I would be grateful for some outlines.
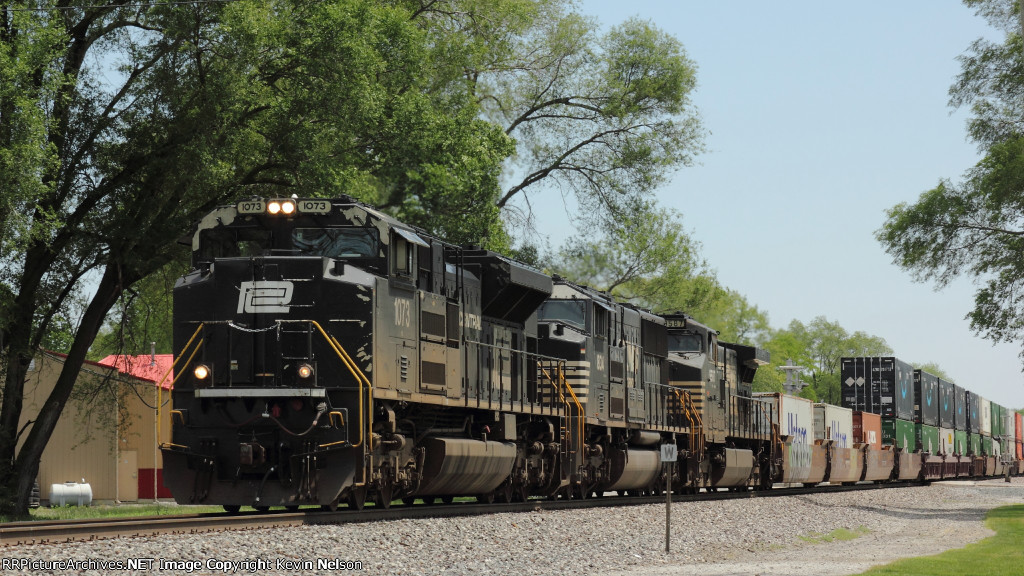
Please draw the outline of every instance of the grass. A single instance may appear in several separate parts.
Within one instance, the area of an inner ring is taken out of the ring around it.
[[[842,528],[834,530],[828,534],[815,533],[811,533],[805,536],[800,536],[800,539],[812,543],[823,543],[837,541],[842,541],[853,540],[871,531],[864,526],[860,526],[854,530]]]
[[[175,504],[113,505],[105,504],[85,507],[73,506],[53,507],[42,507],[30,510],[29,518],[17,518],[4,516],[0,516],[0,523],[15,521],[48,520],[60,520],[149,516],[165,516],[217,512],[224,512],[223,508],[219,506],[180,506]]]
[[[931,556],[901,560],[864,572],[862,576],[998,576],[1024,573],[1024,523],[1024,505],[1012,505],[991,510],[986,517],[986,526],[997,532],[994,536],[958,549]]]

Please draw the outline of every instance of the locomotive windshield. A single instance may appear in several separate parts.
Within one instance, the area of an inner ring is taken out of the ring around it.
[[[271,231],[263,228],[219,228],[202,231],[200,237],[199,259],[205,261],[221,258],[259,256],[262,255],[272,247]]]
[[[374,258],[379,256],[380,247],[377,229],[356,227],[327,229],[321,228],[298,228],[291,231],[291,246],[275,246],[271,230],[264,228],[233,228],[229,227],[201,231],[199,259],[207,261],[219,258],[246,257],[266,255],[275,247],[299,255],[324,256],[334,258]]]
[[[703,338],[698,334],[687,333],[677,334],[670,333],[668,336],[668,349],[673,352],[679,352],[683,353],[690,352],[701,352]]]
[[[333,258],[370,258],[377,257],[379,253],[379,240],[377,230],[372,228],[299,228],[292,231],[292,240],[294,246],[300,254],[325,256]]]
[[[576,300],[549,300],[544,302],[538,311],[538,320],[559,321],[586,330],[586,313],[585,302]]]

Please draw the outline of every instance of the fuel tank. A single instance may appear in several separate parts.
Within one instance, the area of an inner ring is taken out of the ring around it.
[[[509,443],[451,438],[430,438],[423,441],[421,445],[425,448],[423,480],[415,495],[483,494],[491,492],[499,486],[511,473],[517,454],[515,444]]]
[[[660,452],[653,450],[632,449],[628,450],[614,449],[609,451],[609,458],[611,466],[610,481],[603,489],[608,491],[641,489],[650,485],[658,476],[661,470]]]
[[[721,459],[715,461],[712,474],[712,487],[720,487],[747,486],[755,464],[752,450],[732,449],[726,448]]]

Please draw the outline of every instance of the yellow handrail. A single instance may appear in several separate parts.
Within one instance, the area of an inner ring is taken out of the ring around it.
[[[327,333],[318,322],[310,320],[310,322],[320,333],[325,339],[339,358],[357,381],[359,385],[359,441],[352,446],[357,447],[362,446],[365,439],[364,433],[363,400],[363,389],[364,385],[369,391],[369,401],[371,409],[372,407],[372,384],[362,371],[358,367],[337,340],[337,339]],[[372,408],[368,416],[369,425],[372,427]]]
[[[704,447],[703,425],[701,417],[692,400],[692,396],[688,390],[674,390],[681,403],[684,407],[688,421],[691,422],[691,438],[695,438],[695,445],[691,447],[699,454],[703,453]],[[693,422],[696,421],[696,429],[694,429]],[[690,419],[690,413],[694,415]]]
[[[578,416],[577,417],[579,444],[578,448],[581,458],[584,454],[584,442],[585,415],[582,406],[572,388],[565,379],[564,373],[559,362],[558,368],[558,378],[557,383],[560,383],[569,393],[576,407]],[[554,385],[556,385],[556,381],[543,366],[539,360],[537,363],[539,368],[546,378]],[[555,386],[562,404],[569,405],[560,387]]]
[[[162,416],[162,397],[163,385],[169,376],[177,366],[180,360],[203,329],[206,324],[200,323],[196,330],[183,348],[181,353],[172,363],[172,364],[157,384],[157,446],[163,446],[160,423]],[[195,355],[202,345],[204,339],[200,339],[185,365],[186,366],[191,362]],[[173,379],[168,390],[173,390],[174,385],[180,377],[181,373],[177,377]],[[180,448],[186,447],[169,443],[167,445]]]

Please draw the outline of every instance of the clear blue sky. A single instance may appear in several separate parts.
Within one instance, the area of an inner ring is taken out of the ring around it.
[[[952,0],[922,0],[847,2],[795,1],[774,2],[722,1],[582,1],[580,11],[610,25],[638,15],[677,37],[700,69],[694,101],[710,134],[698,166],[682,169],[657,193],[664,205],[679,210],[721,282],[767,312],[774,327],[823,315],[852,332],[859,330],[885,338],[898,357],[911,362],[937,362],[959,384],[1005,406],[1024,407],[1024,378],[1016,344],[995,346],[973,334],[964,316],[973,306],[973,285],[965,280],[936,293],[933,285],[917,283],[893,264],[872,235],[884,221],[884,210],[902,201],[912,201],[944,177],[955,181],[981,157],[966,137],[967,110],[953,111],[948,105],[948,89],[959,69],[957,59],[978,36],[1002,37],[962,4]],[[552,232],[555,222],[542,217],[541,231]]]

